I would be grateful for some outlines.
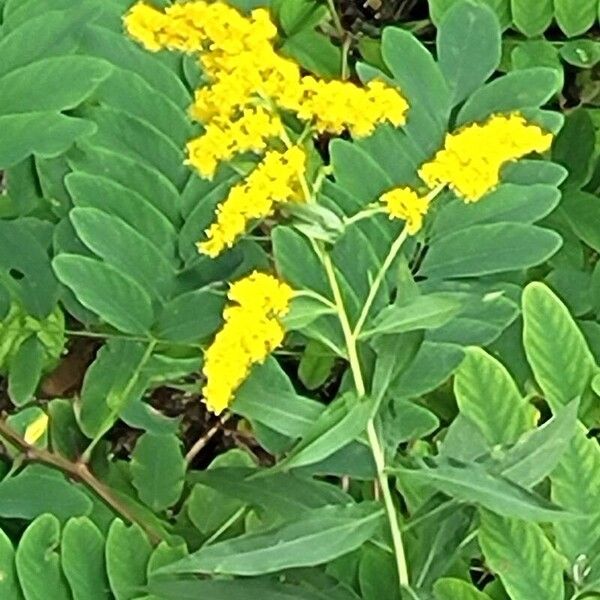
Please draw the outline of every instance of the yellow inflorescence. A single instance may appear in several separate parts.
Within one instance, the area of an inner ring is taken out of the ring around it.
[[[423,220],[429,208],[429,198],[420,196],[417,192],[407,187],[399,187],[383,194],[380,199],[385,205],[385,210],[390,216],[390,218],[403,219],[406,223],[407,232],[411,235],[413,235],[420,231],[423,225]]]
[[[142,3],[135,5],[124,19],[128,33],[150,50],[171,49],[198,54],[206,84],[196,91],[194,102],[190,109],[191,117],[204,125],[203,135],[187,143],[188,161],[203,178],[212,179],[221,163],[248,152],[261,156],[267,153],[263,161],[247,180],[233,189],[225,202],[218,207],[215,221],[207,231],[208,240],[197,244],[200,252],[215,257],[235,242],[250,221],[271,215],[278,203],[299,199],[298,184],[304,174],[306,159],[303,150],[293,147],[284,153],[267,151],[283,141],[290,146],[280,115],[284,113],[294,114],[312,127],[313,132],[339,134],[346,130],[355,136],[367,136],[379,124],[388,122],[396,126],[404,124],[409,105],[399,91],[380,81],[370,82],[365,88],[343,81],[324,81],[302,74],[299,64],[278,54],[274,45],[277,30],[266,9],[256,9],[247,17],[221,0],[211,2],[196,0],[171,5],[162,12]]]
[[[298,175],[304,172],[306,156],[302,148],[294,146],[285,152],[269,151],[256,169],[241,183],[233,187],[225,201],[218,206],[216,214],[217,219],[206,232],[207,241],[197,243],[200,252],[212,257],[218,256],[224,249],[232,246],[240,235],[244,233],[249,222],[256,219],[264,218],[273,214],[277,204],[302,200],[302,190]]]
[[[405,124],[408,105],[406,101],[398,92],[378,81],[372,81],[364,88],[349,82],[319,80],[309,76],[302,79],[302,94],[297,107],[293,107],[302,120],[313,122],[316,130],[321,133],[340,134],[347,129],[354,137],[362,137],[371,134],[377,125],[387,121],[397,126]]]
[[[231,303],[224,311],[223,316],[225,322],[222,328],[217,334],[213,343],[206,351],[203,372],[207,380],[203,392],[207,406],[212,412],[219,414],[230,404],[236,391],[249,374],[251,367],[255,364],[264,362],[270,353],[282,343],[285,333],[279,319],[288,312],[293,290],[286,284],[267,274],[256,272],[233,284],[227,296]]]
[[[419,171],[420,178],[431,188],[441,184],[447,185],[467,202],[475,202],[499,184],[501,167],[506,163],[523,157],[533,152],[545,152],[551,147],[553,135],[545,132],[539,126],[530,124],[519,113],[511,115],[495,115],[483,124],[473,124],[446,136],[444,148],[437,153],[433,160],[423,165]]]
[[[204,134],[188,143],[188,163],[194,166],[204,178],[211,178],[220,162],[229,160],[239,153],[250,151],[261,153],[267,148],[269,139],[279,137],[283,131],[283,126],[278,116],[271,113],[261,107],[245,108],[237,119],[226,122],[222,125],[216,122],[208,125]]]
[[[126,17],[126,26],[130,34],[151,50],[169,48],[198,53],[208,84],[197,91],[191,111],[192,116],[206,125],[213,138],[223,138],[230,134],[234,123],[251,107],[262,106],[264,110],[275,114],[279,110],[291,111],[303,120],[313,124],[316,132],[339,134],[346,129],[356,136],[368,136],[379,123],[403,124],[408,107],[406,100],[397,90],[377,80],[362,88],[350,82],[317,80],[313,77],[303,77],[300,68],[295,62],[279,55],[273,45],[277,30],[266,10],[258,8],[246,18],[235,9],[220,1],[212,2],[196,1],[170,6],[162,13],[143,4],[136,5]],[[190,163],[198,167],[203,177],[212,177],[220,160],[230,160],[231,154],[225,151],[219,160],[215,151],[212,155],[217,161],[200,157],[198,151],[190,155]],[[200,140],[190,142],[190,151],[202,147]],[[226,142],[220,141],[219,148]]]
[[[275,38],[277,31],[265,9],[256,9],[249,18],[243,17],[236,9],[223,2],[208,2],[200,0],[183,3],[178,3],[168,7],[162,12],[142,2],[134,5],[124,21],[129,34],[143,44],[148,50],[157,51],[164,48],[189,52],[210,51],[217,59],[220,54],[233,55],[250,49],[257,44]]]

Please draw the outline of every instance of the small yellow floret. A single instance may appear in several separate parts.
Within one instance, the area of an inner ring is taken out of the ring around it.
[[[424,216],[427,214],[429,207],[429,199],[418,195],[415,191],[407,187],[399,187],[383,194],[380,199],[385,205],[385,211],[390,214],[390,218],[401,219],[405,221],[408,233],[412,236],[422,229]]]
[[[207,380],[203,392],[208,409],[217,414],[221,413],[231,402],[236,391],[249,374],[251,367],[255,364],[264,362],[270,353],[282,343],[285,332],[279,320],[288,310],[293,291],[288,285],[267,274],[255,272],[249,276],[233,284],[230,289],[228,297],[233,304],[225,308],[223,315],[225,323],[206,352],[203,372]]]
[[[545,152],[550,148],[553,138],[552,134],[544,132],[539,126],[530,124],[519,114],[505,115],[495,115],[483,124],[475,123],[446,136],[444,148],[437,153],[433,160],[423,165],[419,172],[420,177],[432,189],[440,184],[447,185],[467,202],[475,202],[497,186],[500,180],[500,170],[505,163],[519,159],[533,152]]]
[[[233,187],[225,201],[217,207],[216,220],[206,232],[208,240],[198,243],[198,250],[202,253],[215,258],[225,249],[232,246],[240,235],[244,233],[250,221],[267,217],[273,214],[278,204],[282,203],[303,200],[299,176],[304,171],[306,159],[305,151],[299,147],[292,147],[284,152],[270,151],[254,171],[241,183]]]

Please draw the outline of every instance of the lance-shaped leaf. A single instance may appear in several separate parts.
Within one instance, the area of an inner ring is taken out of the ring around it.
[[[346,506],[330,506],[313,510],[300,518],[265,531],[259,531],[204,547],[183,560],[159,570],[159,574],[207,573],[252,576],[293,568],[314,566],[331,561],[356,549],[371,537],[379,526],[383,511],[378,503],[368,503]]]

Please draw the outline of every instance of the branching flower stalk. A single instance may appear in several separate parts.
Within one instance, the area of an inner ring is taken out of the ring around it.
[[[367,427],[367,434],[376,467],[378,483],[380,488],[390,528],[396,561],[397,572],[400,586],[406,588],[409,584],[409,577],[405,551],[398,518],[386,472],[385,456],[379,440],[373,416],[369,421]],[[345,309],[341,292],[332,261],[328,253],[321,247],[320,257],[325,268],[330,286],[334,297],[338,316],[345,340],[351,371],[358,396],[362,399],[366,394],[366,389],[358,355],[357,342],[353,332]],[[400,235],[398,239],[404,240],[405,236]]]

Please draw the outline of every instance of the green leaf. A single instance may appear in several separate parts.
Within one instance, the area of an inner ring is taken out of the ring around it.
[[[440,69],[431,55],[413,34],[405,30],[392,27],[384,28],[382,40],[382,55],[385,62],[402,92],[408,100],[412,110],[417,106],[422,106],[427,113],[435,131],[445,131],[450,109],[450,92]]]
[[[235,477],[241,468],[245,474],[255,474],[255,464],[247,453],[238,449],[234,449],[219,455],[212,461],[206,470],[190,473],[189,480],[195,484],[186,502],[187,513],[192,523],[203,535],[208,537],[218,531],[222,527],[242,509],[248,501],[244,498],[239,499],[235,494],[228,494],[229,486],[238,484],[243,487],[243,481]],[[232,480],[228,475],[222,484],[217,473],[231,473],[235,473]],[[206,480],[211,481],[216,471],[219,484],[215,485],[205,485]],[[256,481],[256,487],[260,488],[260,482]]]
[[[122,220],[154,243],[159,250],[168,258],[174,258],[176,254],[176,241],[177,233],[173,225],[166,216],[144,197],[133,189],[106,177],[91,175],[85,172],[77,171],[66,176],[65,185],[76,207],[101,209]]]
[[[466,229],[457,231],[439,240],[431,246],[421,266],[420,274],[432,278],[451,278],[472,277],[528,268],[544,262],[556,253],[562,244],[562,238],[553,231],[534,226],[517,223],[495,223],[497,224],[475,225]]]
[[[426,333],[426,340],[431,341],[457,344],[461,346],[477,345],[486,346],[497,340],[504,331],[516,320],[520,313],[518,304],[509,298],[504,290],[491,290],[482,296],[477,295],[467,296],[464,309],[455,317],[444,326]]]
[[[482,120],[495,113],[505,113],[544,105],[561,87],[561,80],[555,69],[542,67],[516,70],[494,80],[473,93],[467,100],[459,112],[456,122],[457,127],[472,122]]]
[[[600,232],[596,226],[597,219],[600,219],[600,201],[595,195],[576,189],[571,189],[565,191],[560,209],[560,213],[564,216],[571,227],[579,239],[596,252],[600,252]]]
[[[569,37],[573,37],[583,33],[590,29],[596,21],[598,12],[598,3],[594,0],[554,0],[554,15],[557,23],[564,33]]]
[[[594,40],[584,39],[577,39],[565,43],[560,49],[560,57],[567,63],[582,69],[589,69],[595,66],[600,60],[600,44]]]
[[[461,297],[457,294],[443,293],[433,293],[416,297],[407,304],[399,305],[394,304],[383,309],[373,320],[371,327],[364,331],[361,337],[369,337],[380,334],[395,334],[424,329],[434,329],[442,326],[456,316],[462,307]]]
[[[44,242],[35,232],[32,226],[41,223],[35,219],[23,219],[13,220],[0,220],[0,275],[3,284],[7,286],[20,301],[26,311],[31,315],[39,319],[45,319],[55,309],[60,287],[51,268],[46,246]],[[19,280],[10,275],[11,272],[18,274]]]
[[[67,583],[61,570],[60,559],[57,549],[60,541],[60,522],[53,514],[43,514],[32,522],[23,534],[16,552],[16,567],[20,583],[26,600],[47,600],[50,589],[54,600],[71,600],[71,594]]]
[[[437,429],[440,424],[438,417],[428,409],[414,402],[401,399],[393,399],[389,407],[389,412],[381,414],[385,442],[393,454],[395,454],[397,447],[400,443],[419,439],[427,435]]]
[[[332,371],[335,365],[335,356],[322,344],[314,340],[310,340],[304,350],[298,368],[298,377],[304,386],[310,390],[315,390],[325,384],[332,374]]]
[[[13,357],[9,366],[8,389],[9,396],[12,402],[17,406],[22,406],[32,400],[40,380],[45,361],[45,349],[43,345],[36,336],[31,336],[21,345]]]
[[[45,417],[44,411],[38,406],[30,406],[12,414],[6,418],[6,422],[14,432],[24,437],[29,427],[36,423],[48,426],[48,422]],[[48,434],[46,429],[33,445],[39,448],[48,448]],[[11,456],[15,456],[21,451],[5,440],[7,446],[10,451]]]
[[[448,203],[441,207],[435,218],[432,231],[434,239],[477,224],[496,223],[500,221],[527,224],[534,223],[551,213],[559,205],[561,194],[555,185],[530,183],[526,185],[518,185],[510,183],[504,183],[488,194],[482,202],[469,205],[457,200]]]
[[[141,595],[146,585],[146,568],[152,552],[151,546],[142,530],[136,524],[128,527],[121,521],[117,519],[112,524],[108,533],[106,547],[106,554],[107,572],[111,590],[117,600],[133,600]]]
[[[271,358],[261,365],[256,365],[247,379],[238,390],[230,410],[253,421],[257,421],[270,428],[289,437],[296,438],[304,436],[318,418],[324,409],[323,405],[317,402],[297,395],[289,379],[278,364],[276,360]]]
[[[156,247],[150,240],[119,218],[95,208],[75,208],[70,211],[69,217],[81,241],[101,259],[105,265],[113,267],[123,275],[129,277],[142,287],[152,297],[164,301],[174,288],[175,266]]]
[[[500,467],[502,475],[524,487],[531,488],[536,485],[552,472],[569,446],[576,432],[579,402],[576,400],[559,410],[554,417],[542,426],[532,431],[525,433],[500,461]]]
[[[304,589],[298,586],[261,579],[246,579],[219,580],[188,578],[167,579],[161,577],[151,581],[149,590],[164,600],[196,600],[203,598],[214,600],[247,600],[251,598],[259,598],[263,600],[330,600],[330,597],[320,595],[316,597],[314,591]]]
[[[469,348],[466,352],[465,358],[456,374],[454,382],[454,390],[460,412],[472,421],[481,431],[490,445],[515,443],[519,437],[534,426],[535,411],[523,397],[514,381],[503,364],[480,348]]]
[[[357,144],[339,138],[332,141],[329,148],[333,170],[335,175],[337,185],[359,201],[357,208],[362,208],[375,200],[385,191],[393,187],[393,181],[375,158]],[[368,174],[368,177],[361,177],[361,173]]]
[[[461,348],[453,344],[449,344],[425,341],[410,364],[392,384],[392,390],[398,397],[409,398],[417,397],[433,390],[450,377],[463,360],[464,353]]]
[[[254,575],[276,572],[285,569],[323,564],[356,549],[371,537],[379,526],[383,512],[378,504],[369,503],[345,506],[329,506],[313,510],[292,521],[288,521],[277,527],[244,535],[233,539],[207,546],[186,558],[161,570],[160,574],[211,573],[217,574]]]
[[[331,292],[323,266],[307,239],[302,235],[296,232],[292,228],[279,226],[275,228],[272,234],[273,251],[278,270],[283,279],[296,289],[312,290],[331,301]]]
[[[38,155],[46,158],[56,157],[66,151],[79,138],[93,133],[96,128],[94,124],[85,120],[66,116],[62,114],[38,111],[27,113],[0,116],[0,129],[4,133],[0,139],[0,169],[6,169],[16,164],[32,154]],[[40,135],[40,131],[44,131],[44,135]]]
[[[538,524],[498,516],[482,510],[479,534],[479,541],[488,565],[499,577],[513,600],[531,600],[535,598],[545,598],[560,599],[564,598],[563,570],[565,566],[564,560],[555,550]]]
[[[463,502],[475,504],[507,517],[515,517],[538,522],[552,522],[559,519],[572,519],[573,515],[564,511],[544,498],[516,484],[503,476],[494,473],[483,465],[476,462],[467,463],[453,459],[439,459],[423,462],[421,468],[414,470],[403,468],[398,470],[400,477],[426,483],[438,490]]]
[[[158,435],[150,433],[144,433],[138,440],[131,456],[131,464],[132,482],[136,489],[141,500],[155,512],[159,512],[175,504],[179,499],[183,490],[184,479],[187,466],[181,451],[181,442],[175,434],[169,435]]]
[[[565,306],[553,292],[543,284],[534,281],[526,287],[523,294],[524,342],[526,354],[537,381],[543,392],[546,400],[554,411],[578,397],[582,398],[581,411],[585,412],[590,408],[585,393],[589,391],[591,381],[597,370],[596,364],[583,335]]]
[[[142,343],[119,339],[112,339],[100,350],[94,362],[86,372],[81,393],[80,406],[77,417],[82,431],[88,438],[93,438],[113,425],[121,410],[141,396],[149,381],[142,373],[146,348]]]
[[[374,406],[371,400],[357,397],[353,394],[344,394],[327,406],[314,423],[304,434],[302,439],[286,458],[279,462],[274,468],[288,470],[316,463],[327,458],[351,442],[365,430],[367,423],[373,412]]]
[[[136,281],[112,266],[91,258],[69,254],[62,254],[53,259],[53,267],[59,279],[74,292],[78,300],[87,308],[93,311],[111,325],[123,332],[134,334],[147,334],[154,319],[150,297]]]
[[[596,141],[594,124],[588,111],[580,109],[574,111],[566,116],[564,125],[554,142],[552,150],[552,160],[568,169],[569,175],[563,186],[578,190],[588,182],[592,174],[594,165],[593,155]]]
[[[83,452],[85,448],[85,439],[79,429],[73,408],[73,401],[56,398],[49,402],[48,407],[50,445],[53,451],[71,460],[76,460]]]
[[[178,296],[167,303],[159,315],[154,330],[158,339],[180,343],[189,342],[196,342],[207,338],[214,333],[222,323],[221,315],[225,304],[225,295],[207,287],[191,291]]]
[[[20,587],[18,583],[15,562],[15,552],[12,543],[5,533],[0,528],[0,596],[5,600],[22,600],[22,596],[20,592]]]
[[[0,481],[0,515],[6,518],[17,518],[31,520],[44,513],[52,513],[55,518],[64,521],[73,516],[89,514],[92,509],[92,503],[88,496],[76,486],[69,482],[61,475],[45,467],[34,465],[28,467],[16,476]]]
[[[268,514],[277,514],[288,519],[310,510],[332,504],[347,504],[350,500],[350,496],[336,486],[319,480],[300,476],[297,471],[288,473],[276,473],[271,470],[256,478],[257,470],[253,464],[248,465],[247,454],[236,451],[229,451],[215,459],[207,470],[191,473],[188,479],[202,485],[196,485],[192,497],[198,487],[209,487],[214,491],[214,495],[209,496],[205,493],[201,494],[202,503],[190,500],[189,509],[190,516],[197,527],[205,533],[212,529],[198,524],[207,521],[211,511],[217,512],[226,503],[224,496],[237,499],[236,508],[241,507],[240,501],[251,506],[260,508]],[[229,510],[229,516],[236,511]],[[246,466],[233,466],[237,464]]]
[[[553,17],[553,0],[539,0],[533,3],[528,0],[511,0],[513,23],[518,30],[529,37],[535,37],[541,34],[547,29],[551,22]]]
[[[333,44],[328,37],[309,28],[304,28],[291,36],[285,39],[280,49],[282,54],[293,59],[306,69],[322,77],[330,79],[339,76],[341,72],[342,58],[341,48]]]
[[[491,600],[488,595],[478,590],[473,585],[462,580],[446,578],[438,580],[434,586],[434,592],[436,600]]]
[[[366,546],[362,553],[359,565],[358,574],[362,600],[400,600],[397,568],[392,556],[376,547]]]
[[[112,68],[109,63],[92,57],[71,55],[46,58],[19,68],[0,77],[0,96],[3,100],[0,110],[0,116],[48,111],[52,112],[75,108],[88,97],[111,72]],[[36,94],[31,91],[36,87],[44,90],[44,94]],[[69,85],[64,84],[68,79]]]
[[[69,519],[64,528],[61,543],[61,558],[63,570],[71,588],[73,600],[109,600],[109,583],[106,575],[104,550],[105,541],[100,531],[92,521],[85,517]]]
[[[438,28],[437,45],[439,66],[451,92],[453,106],[459,104],[488,79],[496,70],[500,62],[501,52],[501,33],[497,17],[492,10],[485,6],[469,2],[458,2],[447,11]]]
[[[510,25],[511,21],[510,0],[480,0],[480,3],[489,6],[494,12],[499,19],[503,29],[505,29]],[[450,8],[452,8],[457,2],[457,0],[429,0],[430,17],[437,27]]]
[[[600,525],[600,480],[598,476],[600,465],[600,448],[595,438],[588,438],[586,430],[580,425],[571,440],[557,467],[550,476],[552,499],[571,512],[581,517],[569,525],[557,522],[553,525],[557,547],[572,566],[581,555],[593,558],[597,552],[597,532]],[[598,577],[599,573],[595,571],[594,576]]]

